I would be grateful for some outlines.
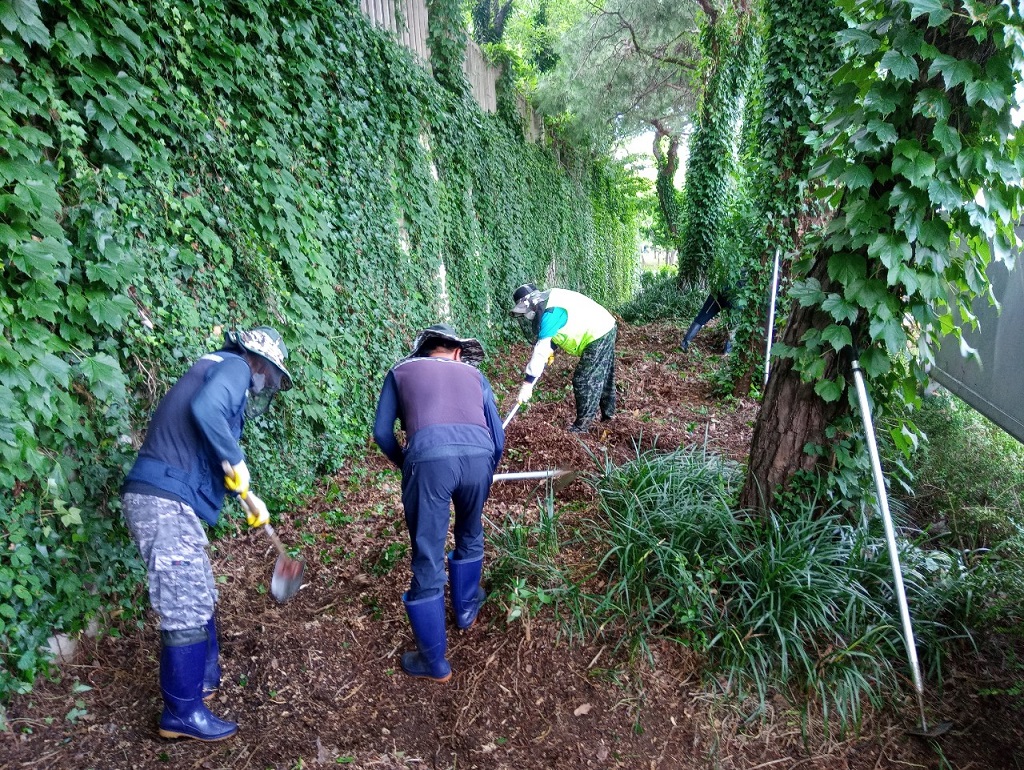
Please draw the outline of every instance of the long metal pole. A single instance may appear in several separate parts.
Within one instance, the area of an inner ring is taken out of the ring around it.
[[[769,308],[766,336],[765,369],[764,380],[764,384],[767,385],[770,369],[770,355],[773,342],[776,304],[776,296],[778,284],[778,277],[780,265],[780,251],[778,248],[775,253]]]
[[[498,473],[493,476],[492,481],[518,480],[545,479],[557,477],[565,474],[569,472],[562,469],[551,469],[553,470]]]
[[[512,409],[509,413],[504,420],[502,424],[503,429],[507,428],[512,419],[519,409],[521,404],[517,401],[516,405]]]
[[[894,580],[907,651],[912,670],[913,681],[917,696],[922,728],[927,731],[927,724],[924,711],[923,686],[900,564],[894,530],[888,504],[885,485],[878,453],[863,373],[858,359],[854,358],[851,363],[858,400],[863,422],[879,507],[883,520],[891,565],[894,575]]]

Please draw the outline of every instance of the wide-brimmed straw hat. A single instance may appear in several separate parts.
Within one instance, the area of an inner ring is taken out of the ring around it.
[[[466,338],[459,336],[454,328],[446,324],[436,324],[424,329],[417,335],[408,358],[423,357],[422,349],[430,342],[442,341],[452,347],[458,347],[462,349],[461,360],[476,367],[483,361],[485,353],[482,345],[476,338]]]

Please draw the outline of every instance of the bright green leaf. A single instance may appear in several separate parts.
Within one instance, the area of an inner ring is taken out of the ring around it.
[[[915,59],[898,50],[890,49],[881,58],[878,65],[879,70],[883,73],[889,72],[898,80],[915,80],[919,75],[919,65]]]
[[[1003,110],[1007,103],[1007,87],[1003,83],[987,80],[977,80],[966,84],[965,92],[968,105],[973,106],[980,101],[997,111]]]
[[[823,400],[830,403],[836,401],[842,396],[843,390],[843,386],[834,380],[821,380],[815,384],[814,391]]]
[[[789,295],[803,307],[807,307],[820,304],[824,300],[825,295],[821,288],[820,283],[816,278],[809,278],[808,279],[794,282],[790,290]]]
[[[823,342],[830,344],[836,352],[840,351],[844,348],[852,345],[852,336],[849,327],[845,325],[833,324],[823,329],[821,337]]]

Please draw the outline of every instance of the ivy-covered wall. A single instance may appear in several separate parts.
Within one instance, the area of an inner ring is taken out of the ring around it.
[[[507,317],[511,291],[522,281],[551,279],[613,306],[632,295],[636,273],[634,206],[616,165],[561,147],[558,153],[524,142],[513,95],[503,94],[497,115],[484,115],[468,96],[462,69],[458,2],[431,1],[432,73],[364,19],[355,0],[51,0],[21,0],[0,5],[0,118],[6,152],[0,155],[0,535],[0,696],[26,687],[45,666],[38,647],[53,631],[75,632],[100,611],[136,613],[142,569],[121,525],[116,492],[157,399],[196,356],[219,345],[223,329],[271,323],[285,335],[297,388],[278,400],[268,418],[246,426],[246,448],[263,493],[294,497],[365,447],[379,382],[421,326],[440,320],[446,296],[451,322],[498,354],[514,330]]]

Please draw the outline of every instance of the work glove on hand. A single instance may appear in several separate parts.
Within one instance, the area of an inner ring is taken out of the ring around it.
[[[521,387],[517,398],[518,404],[526,404],[532,397],[534,383],[524,382]]]
[[[225,475],[225,485],[227,489],[238,494],[243,497],[248,492],[250,483],[250,473],[244,460],[232,466],[231,467],[232,475]]]
[[[247,513],[247,521],[250,527],[259,527],[269,523],[269,512],[265,503],[251,491],[243,496],[246,505]]]

